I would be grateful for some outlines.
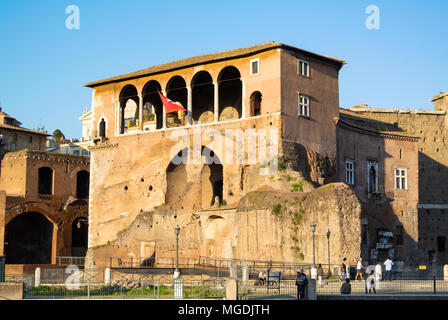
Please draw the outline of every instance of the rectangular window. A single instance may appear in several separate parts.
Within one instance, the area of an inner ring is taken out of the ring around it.
[[[299,93],[299,105],[298,112],[299,116],[304,116],[309,117],[310,115],[309,99],[307,96],[301,95]]]
[[[437,237],[437,241],[438,251],[441,252],[445,252],[446,237],[444,236],[439,236]]]
[[[407,190],[407,169],[401,168],[396,168],[395,171],[395,189],[398,189]]]
[[[254,59],[250,61],[251,71],[250,73],[253,75],[254,74],[258,74],[259,72],[259,58],[255,59]]]
[[[352,161],[347,160],[345,163],[346,171],[346,183],[350,185],[354,185],[354,162]]]
[[[305,77],[309,77],[310,72],[309,63],[308,61],[298,59],[298,74]]]
[[[80,151],[79,153],[79,150],[74,150],[73,153],[75,155],[79,155]]]

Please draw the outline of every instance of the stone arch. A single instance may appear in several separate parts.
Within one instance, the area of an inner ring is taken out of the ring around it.
[[[237,119],[242,117],[242,86],[241,75],[239,71],[236,67],[232,66],[227,66],[221,70],[218,76],[219,104],[219,121],[229,120],[233,119]]]
[[[202,248],[202,254],[212,257],[221,258],[232,258],[232,254],[230,234],[230,228],[226,219],[219,215],[210,215],[205,222],[204,233],[205,243],[205,247]]]
[[[193,121],[201,123],[206,123],[214,121],[214,90],[215,90],[212,77],[209,72],[203,70],[196,73],[193,77],[191,82],[192,98],[192,115]]]
[[[208,147],[202,146],[202,159],[204,164],[201,171],[201,193],[202,207],[204,208],[215,205],[217,199],[219,204],[224,204],[223,193],[223,168],[222,163],[217,155],[211,150]]]
[[[168,98],[174,102],[178,102],[187,110],[187,105],[188,93],[185,80],[181,76],[177,75],[171,78],[167,83],[166,88],[166,94],[167,98]],[[167,114],[167,127],[172,127],[181,126],[185,125],[185,115],[184,111],[178,111],[176,112],[171,112]]]
[[[101,117],[100,121],[98,123],[98,136],[104,138],[106,137],[107,129],[107,119],[105,117]]]
[[[155,122],[155,128],[159,129],[163,127],[163,104],[157,91],[162,91],[161,86],[159,82],[155,80],[149,80],[144,86],[142,90],[143,108],[143,121],[149,123]]]
[[[121,89],[119,97],[120,109],[120,133],[122,134],[126,132],[131,126],[135,125],[138,118],[139,110],[138,111],[139,105],[139,98],[137,88],[131,84],[127,84]]]
[[[166,184],[165,203],[171,203],[176,201],[180,199],[183,195],[188,183],[187,178],[186,164],[188,157],[188,150],[189,149],[185,148],[178,153],[170,162],[166,169]]]
[[[84,216],[81,216],[74,219],[71,226],[72,231],[71,244],[71,256],[85,256],[87,251],[88,245],[88,218]]]
[[[262,93],[258,91],[255,91],[251,94],[250,99],[250,115],[252,116],[256,116],[261,115]]]
[[[48,264],[52,263],[54,248],[54,224],[45,216],[39,212],[31,211],[17,215],[6,224],[5,231],[5,250],[6,262],[10,264]]]

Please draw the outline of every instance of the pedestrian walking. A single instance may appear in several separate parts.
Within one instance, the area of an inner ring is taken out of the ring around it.
[[[347,267],[346,262],[347,258],[345,257],[344,257],[342,262],[341,265],[341,275],[339,279],[340,282],[341,280],[346,278],[347,272]]]
[[[321,264],[319,264],[317,270],[318,282],[319,286],[322,286],[322,280],[324,273],[323,268]]]
[[[392,267],[394,263],[393,262],[390,258],[391,257],[387,257],[387,259],[384,263],[385,267],[385,280],[387,281],[391,281]]]
[[[343,294],[350,294],[351,292],[351,288],[350,279],[348,278],[346,278],[346,280],[342,285],[340,289],[340,293]]]
[[[366,286],[368,290],[368,293],[371,294],[372,289],[373,291],[373,293],[376,294],[376,288],[375,290],[376,284],[375,274],[374,270],[371,270],[371,272],[369,276],[367,277],[366,282]]]
[[[363,280],[363,277],[362,272],[364,268],[365,270],[365,268],[362,263],[362,259],[361,257],[358,261],[356,269],[357,273],[356,272],[355,280],[359,279],[358,278],[359,275],[360,277],[360,279]]]
[[[300,300],[305,300],[305,290],[307,286],[308,282],[308,280],[305,273],[304,273],[303,269],[302,269],[297,272],[296,284],[297,288],[297,299]]]

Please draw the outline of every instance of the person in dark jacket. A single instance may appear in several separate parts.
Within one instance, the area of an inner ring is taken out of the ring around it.
[[[350,294],[351,292],[351,288],[350,279],[348,278],[346,278],[345,284],[344,282],[340,289],[340,293],[343,294]]]
[[[304,300],[305,298],[305,292],[308,282],[308,280],[305,273],[304,274],[303,269],[302,269],[297,272],[296,284],[297,288],[297,299],[300,300]]]

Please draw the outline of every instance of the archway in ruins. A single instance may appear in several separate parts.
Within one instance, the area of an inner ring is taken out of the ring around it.
[[[166,93],[168,98],[174,102],[180,103],[184,109],[187,109],[187,100],[188,94],[185,81],[182,77],[177,75],[171,78],[168,82],[166,86]],[[171,112],[167,114],[167,127],[173,127],[182,126],[186,125],[186,112],[182,111],[178,111],[176,112]]]
[[[157,90],[161,91],[161,85],[155,80],[149,80],[144,86],[142,90],[143,108],[143,124],[148,123],[148,125],[155,122],[155,128],[159,129],[163,127],[163,104],[161,100]]]
[[[88,243],[88,219],[85,217],[79,217],[73,221],[72,226],[72,239],[71,256],[85,256],[87,251]]]
[[[256,91],[252,93],[250,97],[250,115],[253,116],[257,116],[261,114],[261,110],[262,94],[258,91]]]
[[[5,249],[6,263],[11,264],[50,264],[52,255],[53,224],[43,215],[37,212],[25,212],[15,217],[6,225],[5,232]]]
[[[180,199],[184,192],[187,185],[187,181],[186,160],[188,156],[188,150],[189,149],[185,148],[176,155],[170,162],[166,170],[166,182],[167,184],[165,196],[165,203],[171,203],[176,201]]]
[[[226,220],[222,216],[216,215],[212,215],[207,218],[205,223],[204,230],[204,234],[205,242],[202,246],[201,251],[201,255],[217,258],[225,259],[232,258],[232,251],[230,235],[230,228]]]
[[[218,77],[219,99],[219,121],[237,119],[242,117],[242,85],[241,76],[239,71],[236,67],[232,66],[226,66],[220,73]]]
[[[202,160],[204,164],[201,173],[201,189],[202,207],[205,208],[215,205],[215,203],[224,204],[223,195],[223,167],[220,160],[214,152],[207,147],[203,146],[201,151],[202,153]]]
[[[192,118],[194,122],[204,123],[213,122],[214,120],[214,86],[212,76],[206,71],[198,71],[194,76],[191,82],[192,94]]]
[[[131,127],[135,127],[137,125],[136,121],[138,120],[139,111],[138,109],[139,103],[139,99],[137,90],[134,85],[128,84],[120,91],[119,101],[120,105],[120,133],[124,133],[128,131]]]

